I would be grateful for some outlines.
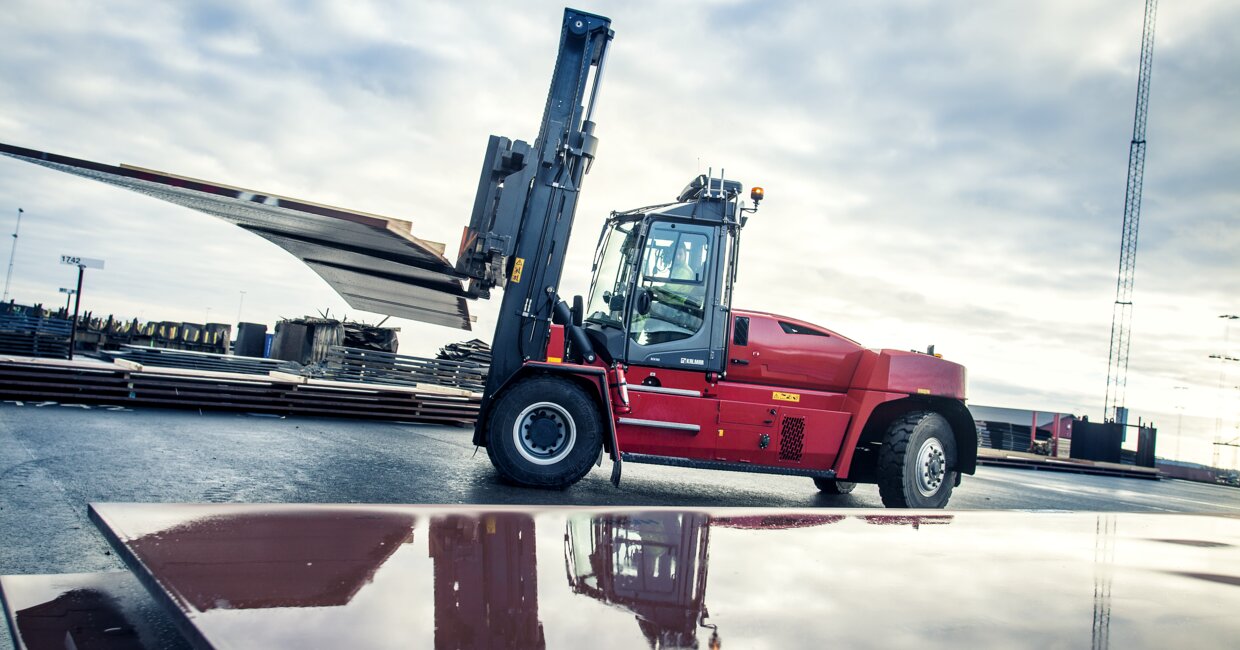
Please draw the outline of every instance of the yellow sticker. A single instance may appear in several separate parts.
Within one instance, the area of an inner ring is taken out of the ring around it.
[[[781,392],[772,392],[772,398],[777,401],[796,402],[800,401],[800,394]]]
[[[496,534],[497,530],[497,526],[495,517],[486,517],[485,522],[486,534]]]
[[[916,389],[918,394],[927,395],[931,394],[931,390],[923,388]]]
[[[511,283],[520,283],[525,259],[517,257],[515,260],[511,278]]]
[[[723,437],[724,435],[724,431],[723,429],[719,429],[718,432],[719,437]]]
[[[557,364],[562,363],[562,357],[554,357],[548,356],[547,358],[547,362]]]

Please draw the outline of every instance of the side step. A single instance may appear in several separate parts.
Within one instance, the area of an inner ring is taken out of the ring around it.
[[[832,479],[836,477],[836,472],[830,469],[824,470],[791,468],[783,467],[756,465],[745,463],[692,459],[635,453],[621,453],[621,461],[643,464],[650,464],[690,468],[719,470],[752,473],[757,473]]]

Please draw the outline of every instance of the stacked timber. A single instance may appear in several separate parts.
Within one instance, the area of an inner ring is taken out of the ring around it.
[[[403,386],[434,385],[463,389],[469,391],[481,391],[485,383],[487,366],[473,361],[456,361],[441,359],[432,359],[342,347],[332,347],[324,362],[315,369],[314,375],[339,381],[372,383]]]

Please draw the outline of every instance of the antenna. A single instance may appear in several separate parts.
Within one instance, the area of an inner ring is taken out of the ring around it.
[[[15,260],[15,255],[19,234],[21,220],[24,210],[18,207],[18,214],[17,221],[14,233],[12,234],[13,240],[3,293],[3,297],[0,298],[0,302],[7,302],[9,298],[9,294],[10,282]]]

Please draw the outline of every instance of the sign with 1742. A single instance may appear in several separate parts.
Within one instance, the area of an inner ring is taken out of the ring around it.
[[[98,259],[88,258],[70,255],[61,255],[60,258],[62,264],[72,265],[81,267],[103,269],[104,267],[104,261]]]

